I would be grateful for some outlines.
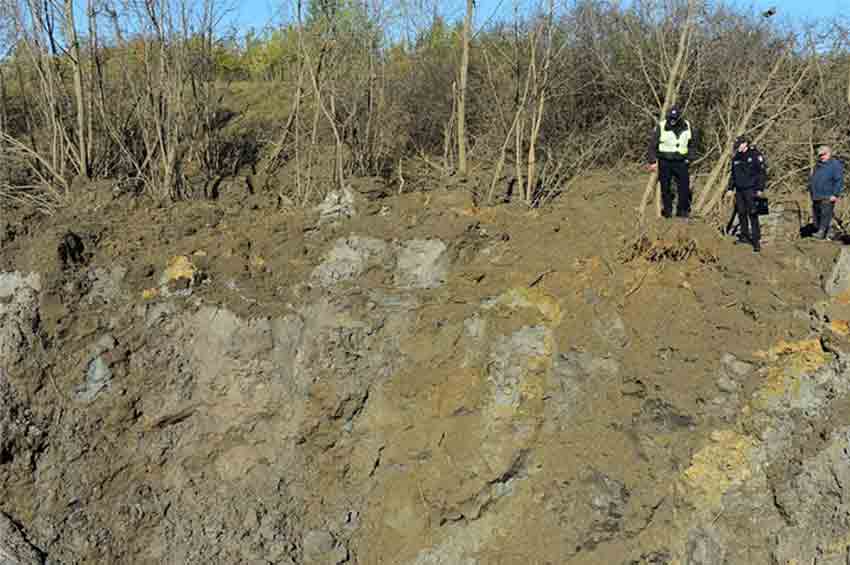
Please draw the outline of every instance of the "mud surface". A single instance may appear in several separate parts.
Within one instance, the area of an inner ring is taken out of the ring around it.
[[[372,191],[337,194],[315,210],[279,209],[275,198],[251,195],[158,208],[99,188],[52,219],[6,210],[0,223],[0,563],[515,564],[847,564],[850,555],[850,387],[850,255],[838,244],[774,237],[759,256],[723,237],[705,221],[657,223],[639,241],[632,218],[643,181],[597,176],[543,209],[530,211],[514,203],[478,209],[466,193],[441,189],[398,196]],[[70,229],[86,248],[79,261],[61,263],[57,246]]]

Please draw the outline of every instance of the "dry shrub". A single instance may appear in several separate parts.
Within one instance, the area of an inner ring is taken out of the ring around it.
[[[683,262],[693,258],[704,264],[716,263],[719,259],[716,251],[709,246],[700,244],[698,240],[681,231],[671,237],[650,237],[645,233],[641,234],[637,239],[627,246],[620,259],[625,263],[640,259],[653,263],[668,262]]]

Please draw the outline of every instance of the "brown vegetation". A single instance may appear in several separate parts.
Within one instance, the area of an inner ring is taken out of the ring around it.
[[[0,193],[6,200],[32,202],[48,214],[84,185],[73,181],[78,177],[111,179],[116,188],[165,200],[218,197],[221,185],[236,187],[246,178],[249,191],[269,191],[303,206],[357,176],[380,177],[396,190],[414,190],[421,175],[465,179],[478,200],[493,203],[517,197],[526,206],[541,206],[570,187],[582,171],[643,161],[648,132],[670,104],[678,103],[699,132],[699,153],[694,157],[696,214],[711,215],[720,205],[733,138],[745,132],[755,140],[770,161],[770,190],[784,193],[802,191],[816,144],[829,143],[840,157],[849,147],[844,125],[850,120],[849,29],[836,22],[813,29],[785,29],[778,19],[692,0],[660,4],[647,0],[622,5],[586,0],[565,7],[542,1],[533,9],[495,15],[475,29],[473,2],[466,2],[463,20],[450,24],[436,10],[424,9],[412,34],[404,34],[398,7],[388,3],[310,2],[282,6],[292,19],[264,35],[226,36],[222,25],[225,9],[217,1],[164,0],[139,4],[128,0],[37,2],[32,0],[3,0],[1,24],[9,50],[0,65],[0,147],[3,159]],[[654,173],[647,182],[640,218],[656,186]]]

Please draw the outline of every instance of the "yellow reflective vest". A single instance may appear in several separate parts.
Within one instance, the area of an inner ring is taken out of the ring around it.
[[[685,121],[685,129],[677,135],[673,131],[666,128],[666,121],[659,121],[659,139],[658,152],[661,157],[676,155],[687,156],[688,152],[688,146],[692,136],[691,127],[688,121]]]

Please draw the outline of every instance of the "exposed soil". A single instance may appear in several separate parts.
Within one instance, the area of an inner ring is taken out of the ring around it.
[[[846,301],[823,290],[842,245],[776,236],[758,256],[701,219],[656,221],[639,240],[633,216],[644,179],[597,175],[539,211],[512,204],[478,208],[466,191],[438,189],[396,196],[364,184],[356,193],[352,218],[278,207],[277,198],[231,187],[219,201],[185,202],[159,208],[99,186],[52,219],[5,211],[0,222],[0,273],[38,274],[30,319],[23,294],[0,294],[0,319],[21,325],[0,380],[8,381],[0,417],[0,507],[39,558],[50,563],[175,563],[645,564],[845,563],[850,530],[848,416]],[[86,245],[83,263],[61,266],[56,247],[69,229]]]

